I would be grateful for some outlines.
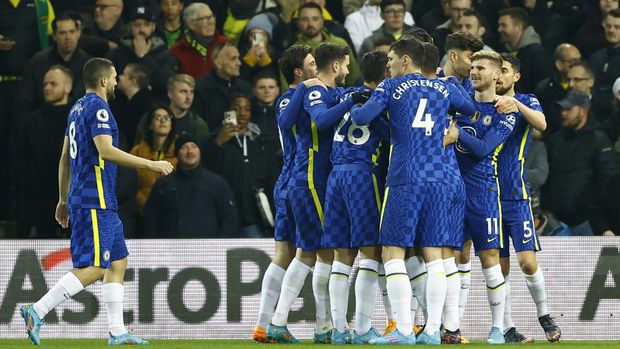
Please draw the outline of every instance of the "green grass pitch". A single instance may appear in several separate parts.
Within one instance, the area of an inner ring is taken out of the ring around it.
[[[151,345],[146,348],[183,349],[241,349],[275,347],[289,347],[293,349],[303,349],[318,348],[318,346],[310,343],[304,343],[296,345],[257,344],[249,340],[152,340]],[[584,349],[605,349],[620,348],[620,341],[561,341],[557,343],[551,343],[539,341],[537,343],[524,345],[504,345],[510,347],[524,346],[528,348]],[[105,340],[55,339],[43,339],[42,348],[57,348],[61,349],[84,348],[90,349],[99,348],[110,348]],[[28,339],[18,339],[20,340],[13,339],[9,340],[3,339],[0,340],[0,348],[5,349],[14,349],[32,347]],[[464,349],[492,348],[492,347],[481,342],[475,342],[471,344],[464,345]],[[355,345],[347,345],[346,348],[351,349],[369,348],[369,346]],[[431,346],[420,345],[419,348]]]

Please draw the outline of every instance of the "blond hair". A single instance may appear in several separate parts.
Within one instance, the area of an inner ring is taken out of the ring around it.
[[[174,86],[175,83],[180,82],[185,83],[192,87],[193,88],[195,88],[195,79],[191,76],[187,74],[174,74],[168,79],[167,84],[167,91],[171,91]]]
[[[500,54],[496,52],[488,51],[478,51],[471,56],[471,61],[474,62],[474,61],[484,59],[488,60],[499,69],[501,69],[503,62],[503,60]]]

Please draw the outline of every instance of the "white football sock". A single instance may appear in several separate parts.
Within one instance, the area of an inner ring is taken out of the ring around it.
[[[105,283],[102,287],[102,299],[106,308],[109,331],[113,336],[119,336],[128,332],[124,325],[123,314],[123,304],[124,286],[120,283]]]
[[[447,281],[447,289],[442,321],[445,328],[450,331],[454,331],[458,330],[460,326],[459,317],[459,303],[460,281],[459,273],[455,262],[455,258],[451,257],[443,260]]]
[[[278,300],[282,283],[286,270],[272,262],[270,264],[265,272],[262,282],[260,303],[258,321],[257,325],[263,328],[267,328],[271,320],[276,304]]]
[[[397,324],[397,328],[402,335],[409,336],[412,332],[411,308],[410,304],[412,295],[411,286],[408,279],[409,279],[404,261],[399,259],[393,259],[384,264],[386,274],[388,295],[392,306]]]
[[[385,312],[387,316],[388,321],[392,321],[395,320],[394,314],[388,295],[386,283],[386,276],[385,274],[384,263],[379,264],[378,286],[381,293],[383,303]]]
[[[411,307],[411,312],[412,322],[414,325],[418,324],[416,322],[416,316],[419,309],[421,312],[421,307],[419,304],[417,297],[414,295],[412,290]]]
[[[34,309],[39,317],[42,319],[53,309],[84,289],[83,285],[73,273],[69,272],[62,277],[40,300],[33,305]]]
[[[349,282],[349,278],[352,267],[338,261],[334,261],[332,265],[329,281],[328,290],[329,288],[329,300],[331,307],[331,314],[334,328],[342,333],[348,330],[348,323],[346,318],[348,306],[348,301],[350,289]]]
[[[355,287],[355,297],[356,301],[355,318],[355,330],[359,335],[366,333],[371,327],[371,321],[375,306],[378,286],[378,272],[379,264],[377,261],[369,259],[362,259],[360,262]]]
[[[297,298],[304,284],[306,278],[312,267],[310,267],[300,261],[295,257],[287,269],[282,282],[282,285],[280,294],[275,312],[273,316],[272,323],[277,326],[286,326],[289,312],[292,305]]]
[[[544,276],[539,267],[536,272],[532,275],[524,274],[527,287],[536,305],[537,309],[537,317],[540,317],[549,314],[546,303],[546,298],[545,283]]]
[[[515,327],[512,319],[511,312],[511,299],[510,284],[509,279],[507,276],[505,279],[505,290],[506,288],[505,295],[505,301],[504,320],[503,325],[504,323],[504,331],[506,331],[513,327]]]
[[[419,304],[422,308],[428,323],[428,318],[426,296],[427,275],[427,271],[426,266],[424,262],[423,257],[419,256],[414,256],[405,260],[406,267],[407,271],[410,281],[411,288],[413,293],[417,299]]]
[[[312,287],[315,300],[316,314],[316,333],[324,333],[332,329],[330,302],[329,293],[329,281],[331,269],[331,265],[317,261],[315,264],[312,279]]]
[[[459,302],[459,322],[462,322],[468,298],[471,282],[471,262],[464,264],[458,264],[457,268],[459,272],[460,281]]]
[[[441,322],[445,299],[446,298],[447,282],[443,261],[441,258],[430,262],[426,263],[427,275],[427,285],[426,290],[427,312],[428,315],[426,325],[425,332],[431,335],[438,331],[441,325]]]
[[[505,293],[506,295],[505,281],[501,270],[501,266],[499,264],[486,269],[481,269],[486,281],[487,291],[487,295],[492,315],[492,327],[496,327],[503,331],[503,321],[505,306]]]

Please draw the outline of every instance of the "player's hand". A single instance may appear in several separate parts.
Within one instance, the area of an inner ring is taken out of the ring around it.
[[[151,47],[151,41],[146,39],[143,35],[138,35],[133,38],[134,51],[137,57],[142,58],[150,51]]]
[[[519,111],[514,99],[514,98],[506,96],[496,96],[495,103],[495,107],[499,113],[504,114],[512,113],[516,113]]]
[[[16,43],[13,39],[7,38],[3,37],[5,36],[0,35],[0,51],[8,51],[12,49],[16,44]]]
[[[351,94],[351,98],[354,104],[364,104],[370,97],[372,92],[370,91],[362,91],[360,92],[354,92]]]
[[[56,208],[55,214],[55,218],[56,220],[63,229],[67,229],[69,225],[69,217],[67,204],[64,202],[59,201]]]
[[[239,130],[239,126],[238,125],[230,124],[224,124],[220,130],[217,136],[216,135],[215,143],[220,146],[224,144],[234,136],[236,135]]]
[[[164,160],[162,161],[151,161],[148,166],[149,170],[166,175],[170,174],[173,170],[174,168],[172,164],[169,162]]]
[[[444,147],[446,147],[451,144],[455,143],[458,139],[459,131],[457,127],[456,126],[456,122],[457,121],[453,120],[450,125],[445,135],[444,136],[443,143]]]

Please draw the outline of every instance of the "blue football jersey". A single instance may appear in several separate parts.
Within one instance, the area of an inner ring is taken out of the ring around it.
[[[470,150],[459,141],[456,144],[457,158],[462,177],[465,184],[468,188],[468,196],[472,189],[485,192],[492,191],[496,192],[499,190],[498,185],[498,156],[503,147],[503,143],[498,146],[490,153],[481,159],[472,154]],[[493,132],[504,142],[513,130],[517,119],[516,115],[512,114],[501,114],[496,111],[493,103],[483,103],[475,102],[477,112],[473,114],[469,120],[462,118],[457,118],[457,125],[461,128],[460,132],[466,132],[480,140],[488,132]]]
[[[430,79],[417,74],[410,74],[401,77],[386,79],[375,89],[370,99],[380,104],[388,113],[390,128],[390,160],[387,178],[387,186],[411,184],[423,182],[443,182],[447,180],[445,164],[445,151],[443,145],[443,137],[447,124],[447,115],[452,105],[458,106],[466,104],[459,92],[448,82],[437,79]]]
[[[531,137],[532,130],[531,126],[521,113],[516,113],[517,120],[513,131],[504,144],[503,149],[499,155],[498,162],[500,191],[502,200],[524,200],[528,199],[530,195],[530,191],[525,170],[525,162]],[[542,108],[536,96],[532,94],[522,94],[516,93],[515,98],[531,109],[542,112]]]
[[[277,196],[285,198],[287,194],[287,190],[286,189],[290,178],[296,149],[295,130],[295,125],[292,129],[288,129],[280,125],[280,117],[285,108],[287,107],[296,89],[289,88],[276,102],[276,118],[278,122],[278,126],[281,144],[283,152],[283,160],[282,171],[275,184],[275,191]]]
[[[343,115],[343,116],[334,133],[333,140],[331,159],[333,165],[348,164],[366,164],[370,166],[378,166],[379,147],[381,139],[376,128],[380,127],[378,120],[368,125],[359,126],[351,119],[349,111]],[[368,87],[361,86],[351,89],[347,89],[341,99],[343,99],[351,93],[358,91],[372,91]]]
[[[343,90],[340,88],[326,88],[317,85],[307,89],[304,96],[303,109],[300,114],[295,125],[296,129],[296,150],[291,180],[293,181],[290,185],[301,188],[307,188],[317,183],[325,186],[329,174],[332,168],[330,158],[332,147],[332,141],[334,133],[334,128],[319,130],[309,114],[321,109],[328,109],[340,102],[340,98]]]
[[[117,124],[107,103],[94,93],[88,93],[74,104],[68,116],[66,135],[69,140],[69,158],[71,178],[69,192],[68,204],[70,208],[91,209],[102,209],[117,210],[118,206],[115,191],[117,172],[117,165],[111,162],[104,161],[99,155],[94,143],[93,138],[99,135],[108,135],[112,137],[113,145],[118,148],[118,131]]]
[[[474,91],[473,85],[470,78],[466,77],[465,77],[462,82],[461,81],[462,86],[472,98],[475,94],[475,89]],[[437,74],[437,78],[441,78],[445,77],[445,74],[443,68],[441,68]]]

